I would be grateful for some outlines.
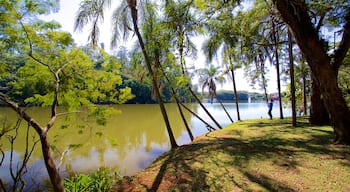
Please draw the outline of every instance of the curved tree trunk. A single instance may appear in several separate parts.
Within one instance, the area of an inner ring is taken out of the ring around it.
[[[350,11],[348,11],[346,21],[343,30],[344,30],[342,40],[335,52],[333,59],[328,55],[321,38],[319,36],[317,31],[314,27],[308,14],[307,6],[304,1],[276,0],[272,0],[281,15],[284,21],[289,25],[298,44],[309,65],[317,83],[319,85],[321,93],[329,111],[336,137],[335,138],[336,143],[350,144],[350,112],[337,84],[337,73],[342,62],[350,46]]]
[[[31,117],[20,108],[19,108],[17,104],[16,104],[10,100],[4,95],[0,93],[0,101],[2,101],[11,108],[22,118],[31,126],[32,126],[40,137],[41,144],[42,148],[42,152],[46,168],[48,172],[53,189],[56,192],[63,192],[65,191],[64,187],[63,182],[56,167],[53,156],[52,156],[49,142],[47,136],[47,129],[40,126],[40,124]]]
[[[173,149],[177,147],[178,147],[177,143],[171,128],[167,113],[159,90],[155,75],[152,68],[147,52],[146,52],[144,43],[141,35],[138,28],[137,19],[137,15],[136,0],[127,0],[128,5],[131,11],[131,15],[133,20],[133,26],[136,34],[138,38],[139,43],[142,50],[143,56],[144,56],[147,68],[152,78],[152,82],[155,89],[156,94],[161,111],[163,118],[165,122],[170,141],[172,150]]]

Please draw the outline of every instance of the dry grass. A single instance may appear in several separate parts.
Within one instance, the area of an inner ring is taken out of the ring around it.
[[[112,191],[350,191],[350,146],[338,146],[332,144],[333,132],[330,126],[316,127],[306,124],[306,119],[298,119],[298,127],[292,127],[288,118],[284,120],[253,120],[235,123],[221,130],[209,133],[198,138],[192,144],[183,146],[164,154],[143,171],[132,177],[127,177],[113,186]]]

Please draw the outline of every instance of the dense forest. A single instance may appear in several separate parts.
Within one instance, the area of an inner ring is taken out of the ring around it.
[[[173,135],[164,103],[171,102],[176,103],[180,114],[186,109],[183,103],[197,102],[220,129],[221,127],[209,113],[202,104],[202,98],[225,100],[233,98],[239,115],[238,101],[249,98],[267,102],[271,97],[268,88],[268,70],[270,65],[276,69],[277,85],[275,100],[281,103],[283,98],[291,104],[293,112],[293,125],[296,126],[295,112],[297,106],[302,106],[305,115],[311,107],[310,123],[319,125],[332,123],[336,144],[350,144],[350,113],[349,109],[350,95],[350,2],[346,0],[318,1],[286,0],[256,0],[252,1],[222,0],[217,1],[211,0],[122,1],[117,7],[111,7],[111,0],[82,0],[75,19],[75,30],[80,31],[85,27],[91,29],[88,43],[82,47],[77,46],[71,34],[61,30],[61,25],[55,21],[42,21],[40,15],[57,12],[60,7],[59,1],[53,0],[44,1],[28,0],[5,0],[0,2],[0,103],[13,109],[23,121],[36,131],[40,140],[43,157],[54,191],[65,191],[52,154],[48,133],[57,118],[61,114],[56,111],[59,106],[65,106],[68,114],[84,106],[90,109],[92,114],[103,117],[107,112],[95,104],[157,103],[162,114],[172,149],[178,146]],[[111,27],[112,33],[111,46],[116,50],[108,54],[99,43],[99,24],[104,21],[104,10],[114,8]],[[46,124],[40,124],[27,113],[24,107],[41,106],[52,108]],[[250,94],[236,90],[236,69],[243,69],[247,85],[257,88],[262,94]],[[206,66],[200,68],[190,61],[195,60],[199,49],[204,52],[206,59]],[[135,41],[135,46],[131,51],[117,45],[123,40],[128,40],[131,36]],[[217,85],[223,82],[229,82],[233,85],[231,92],[217,92]],[[0,128],[1,132],[0,137],[9,134],[17,128],[4,126]],[[202,47],[196,47],[193,39],[200,36],[205,39]],[[281,82],[288,84],[288,89],[283,93],[281,89]],[[282,105],[280,105],[280,118],[283,118]],[[18,186],[24,185],[14,176]],[[6,187],[1,185],[2,189],[6,191]]]

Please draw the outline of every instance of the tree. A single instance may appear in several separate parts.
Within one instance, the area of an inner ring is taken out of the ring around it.
[[[179,54],[179,60],[180,66],[182,73],[183,79],[187,79],[191,76],[186,63],[185,56],[196,58],[197,54],[197,50],[194,44],[191,40],[191,37],[197,35],[198,31],[201,31],[202,24],[199,20],[199,18],[195,17],[191,8],[194,2],[193,0],[179,1],[167,0],[164,7],[165,19],[165,26],[164,28],[169,30],[173,35],[170,40]],[[221,128],[221,126],[210,113],[197,96],[192,89],[192,85],[188,81],[187,87],[191,95],[202,108],[213,122],[215,123],[217,127]]]
[[[144,5],[144,7],[138,5],[136,0],[128,0],[122,2],[118,9],[114,12],[113,17],[113,27],[112,46],[115,46],[120,36],[120,33],[123,33],[124,39],[127,37],[129,30],[133,30],[137,37],[146,65],[148,72],[152,79],[152,83],[158,102],[160,109],[162,113],[171,144],[171,148],[175,148],[178,146],[174,137],[170,124],[168,117],[161,94],[159,89],[157,80],[158,80],[156,71],[152,70],[152,64],[148,53],[142,36],[138,26],[142,19],[138,14],[138,8],[142,8],[140,9],[145,12],[146,6],[152,6],[150,5]],[[109,7],[111,2],[110,0],[102,1],[94,0],[90,1],[86,0],[81,4],[76,20],[75,25],[75,30],[82,29],[87,23],[92,22],[92,29],[90,35],[90,39],[92,43],[96,45],[98,40],[98,22],[103,21],[104,16],[103,11],[105,8]],[[125,7],[130,9],[130,14],[127,14]]]
[[[294,66],[293,49],[293,43],[292,36],[289,30],[288,29],[288,34],[289,54],[290,78],[291,84],[290,88],[291,94],[292,112],[292,123],[295,128],[297,126],[296,115],[296,104],[295,87],[295,79]]]
[[[238,26],[240,22],[234,22],[233,23],[231,19],[227,19],[233,17],[231,11],[225,11],[216,18],[209,22],[208,27],[209,34],[210,38],[204,42],[203,49],[208,61],[211,62],[216,55],[217,55],[221,47],[222,51],[223,64],[226,68],[225,73],[229,73],[229,74],[232,79],[232,83],[234,95],[236,106],[237,118],[240,122],[240,117],[238,101],[238,96],[236,87],[235,70],[242,66],[242,59],[241,55],[243,54],[242,47],[241,29]]]
[[[216,83],[221,83],[225,80],[224,79],[220,73],[220,72],[217,67],[215,67],[212,65],[211,65],[207,68],[200,69],[198,70],[199,76],[199,81],[202,86],[202,91],[204,94],[204,91],[207,87],[208,89],[208,95],[210,99],[210,100],[212,104],[213,100],[216,95]]]
[[[12,55],[17,55],[24,58],[24,63],[16,69],[16,79],[5,85],[10,87],[8,93],[0,93],[0,101],[14,110],[20,118],[26,121],[36,132],[40,140],[43,157],[51,182],[54,191],[64,191],[62,180],[57,169],[51,149],[48,133],[53,127],[58,116],[64,115],[67,113],[58,113],[57,106],[66,106],[71,110],[75,110],[82,106],[87,105],[93,110],[92,104],[102,101],[107,101],[116,102],[127,99],[130,92],[129,88],[121,89],[118,94],[114,88],[122,82],[117,70],[118,66],[111,57],[103,53],[104,62],[100,70],[96,70],[94,64],[86,54],[80,49],[73,46],[74,42],[70,34],[58,31],[60,26],[56,23],[52,22],[45,22],[34,19],[38,14],[46,12],[50,7],[53,2],[47,2],[42,4],[29,1],[24,3],[14,1],[3,7],[6,9],[5,13],[10,25],[7,25],[1,36],[10,38],[6,41],[11,51]],[[10,98],[11,95],[17,94],[19,98],[26,96],[23,100],[26,105],[51,106],[51,111],[50,118],[44,126],[38,122],[27,113],[24,108]]]
[[[325,48],[325,41],[319,34],[318,27],[312,23],[309,13],[311,12],[305,1],[292,0],[294,1],[280,0],[273,0],[272,2],[287,25],[288,25],[292,32],[298,45],[306,59],[316,80],[326,104],[329,112],[336,137],[335,138],[336,143],[350,144],[350,118],[349,120],[350,112],[342,95],[337,83],[337,77],[339,69],[343,61],[350,46],[350,10],[344,8],[349,6],[349,2],[343,0],[341,6],[333,7],[334,11],[337,15],[338,20],[343,24],[342,29],[342,37],[338,47],[335,49],[333,54],[329,54],[327,48]]]

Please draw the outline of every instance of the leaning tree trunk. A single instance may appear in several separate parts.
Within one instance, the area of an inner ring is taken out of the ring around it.
[[[239,121],[241,120],[240,115],[239,109],[238,98],[237,90],[236,86],[235,77],[234,71],[233,69],[229,70],[231,71],[232,79],[233,88],[235,97],[236,110],[237,114],[237,120]]]
[[[347,51],[349,50],[350,44],[350,12],[349,12],[343,29],[344,31],[342,41],[336,52],[334,57],[332,58],[328,55],[323,43],[312,23],[305,2],[301,1],[279,0],[272,0],[286,24],[290,27],[299,46],[309,65],[317,83],[319,85],[321,93],[329,111],[335,134],[335,142],[337,143],[350,144],[350,112],[337,84],[337,72],[339,69],[340,64],[343,60]]]
[[[155,75],[152,68],[150,60],[146,51],[144,43],[140,32],[139,31],[137,21],[137,15],[136,0],[127,0],[128,5],[131,11],[131,14],[133,22],[133,26],[136,34],[138,38],[139,43],[142,50],[143,56],[144,56],[147,68],[152,78],[152,82],[155,89],[156,94],[161,111],[163,118],[165,122],[170,141],[172,149],[178,147],[177,143],[171,128],[167,113],[158,86]]]
[[[45,163],[46,168],[49,174],[50,179],[53,186],[54,191],[57,192],[61,192],[65,191],[63,183],[55,164],[50,147],[50,144],[49,144],[47,132],[45,133],[44,134],[42,130],[42,135],[41,133],[40,138],[42,149],[42,151]]]
[[[195,100],[201,107],[209,117],[215,124],[218,128],[222,129],[221,125],[220,125],[207,109],[202,103],[200,100],[193,91],[190,85],[191,84],[187,84],[188,89]],[[185,63],[183,57],[183,49],[182,46],[179,50],[180,54],[180,63],[183,76],[184,75],[186,75],[186,70]],[[182,42],[181,43],[182,45]]]
[[[291,83],[290,90],[291,94],[292,112],[292,124],[295,128],[297,126],[296,115],[296,102],[295,89],[294,66],[293,49],[292,35],[290,31],[291,30],[288,30],[288,34],[289,50],[289,58],[290,76]]]
[[[165,77],[167,81],[170,85],[170,88],[172,96],[174,97],[178,108],[179,112],[184,124],[187,131],[192,142],[194,139],[194,137],[192,132],[191,129],[190,129],[185,117],[182,109],[180,103],[181,103],[176,94],[175,90],[171,85],[171,83],[169,79],[165,73],[164,74],[164,70],[163,67],[159,61],[160,60],[157,60],[159,67],[160,67],[162,72],[163,72],[163,76]]]
[[[11,108],[22,118],[31,126],[33,127],[40,137],[41,144],[42,148],[42,152],[46,168],[48,172],[53,189],[56,192],[63,192],[65,191],[62,179],[61,178],[55,164],[50,147],[47,131],[48,129],[40,126],[40,124],[36,121],[24,111],[15,103],[10,100],[4,95],[0,93],[0,101],[2,101]]]

